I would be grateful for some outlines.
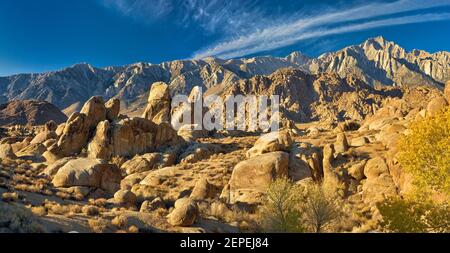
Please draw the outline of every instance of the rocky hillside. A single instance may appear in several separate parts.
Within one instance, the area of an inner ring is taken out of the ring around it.
[[[354,75],[350,74],[342,78],[338,74],[332,73],[307,74],[301,70],[295,69],[281,69],[268,76],[256,76],[249,79],[244,79],[227,86],[218,86],[208,90],[207,94],[214,94],[222,96],[225,100],[225,95],[238,94],[244,94],[263,95],[267,96],[276,95],[280,95],[280,109],[285,116],[296,122],[326,121],[335,122],[346,120],[355,120],[360,121],[378,109],[383,99],[390,97],[396,97],[400,96],[402,91],[400,89],[392,88],[375,89],[364,82]]]
[[[221,95],[233,92],[268,94],[280,94],[286,109],[299,107],[299,111],[320,117],[330,110],[339,110],[345,96],[355,107],[346,106],[348,115],[361,113],[362,120],[358,122],[341,122],[333,128],[323,128],[318,122],[285,126],[279,131],[258,135],[248,132],[194,130],[191,124],[176,131],[168,124],[182,110],[189,114],[192,107],[171,108],[169,85],[161,82],[153,84],[143,118],[120,115],[120,99],[104,100],[100,97],[92,97],[63,124],[49,122],[43,127],[20,131],[9,128],[6,137],[0,139],[0,232],[165,232],[251,232],[272,231],[272,228],[262,226],[267,214],[259,212],[269,200],[266,195],[273,181],[282,178],[289,178],[301,189],[302,203],[315,199],[311,193],[312,186],[331,192],[331,198],[320,198],[333,207],[339,215],[320,229],[308,224],[305,232],[393,232],[385,227],[379,206],[386,198],[407,197],[413,186],[412,176],[397,159],[399,140],[410,133],[415,121],[435,116],[450,108],[450,81],[443,92],[429,86],[403,87],[399,95],[392,95],[392,90],[377,90],[355,77],[340,78],[337,74],[310,75],[296,69],[282,69],[267,77],[256,76],[216,92]],[[445,215],[443,231],[449,231],[448,220]],[[327,104],[331,107],[324,111],[317,109]],[[319,101],[319,105],[310,107],[310,101]],[[446,140],[449,131],[444,131],[441,139]],[[378,106],[370,114],[371,107]]]
[[[381,37],[377,37],[368,40],[359,45],[347,47],[336,52],[328,53],[322,55],[309,63],[309,70],[312,72],[335,72],[343,76],[350,73],[356,75],[371,85],[384,85],[407,86],[422,84],[433,85],[431,86],[442,87],[445,82],[450,79],[450,53],[445,51],[438,52],[433,54],[420,50],[414,50],[409,52],[393,42],[388,41]]]
[[[226,60],[211,58],[165,62],[160,64],[139,63],[118,67],[96,68],[84,63],[75,65],[62,70],[39,74],[22,74],[6,77],[0,77],[0,102],[4,103],[11,100],[37,99],[45,100],[70,113],[79,110],[82,104],[92,96],[99,95],[107,99],[114,97],[119,98],[122,103],[122,111],[131,112],[137,108],[144,108],[150,85],[155,82],[162,81],[170,85],[171,93],[189,93],[194,86],[199,86],[206,89],[219,85],[228,86],[243,79],[247,79],[260,75],[269,75],[281,68],[291,67],[300,69],[308,73],[336,72],[343,78],[348,74],[352,74],[371,85],[403,86],[408,85],[425,84],[440,87],[450,78],[450,57],[448,52],[440,52],[432,54],[418,50],[408,52],[396,44],[378,37],[366,41],[359,45],[348,47],[338,51],[325,54],[315,59],[303,55],[299,52],[295,52],[284,58],[272,57],[261,57]]]
[[[21,101],[13,101],[0,105],[0,126],[9,125],[29,125],[33,126],[38,125],[43,125],[49,121],[53,120],[55,122],[59,124],[66,121],[67,117],[55,106],[45,101],[31,100],[25,100]]]

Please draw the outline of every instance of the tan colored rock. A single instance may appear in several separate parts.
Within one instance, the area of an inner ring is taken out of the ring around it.
[[[196,124],[187,124],[182,126],[178,129],[177,134],[181,137],[186,141],[188,142],[192,142],[198,139],[199,138],[203,138],[208,137],[209,133],[210,132],[204,129],[198,130],[196,130],[196,129],[198,125]]]
[[[49,161],[55,158],[68,156],[80,153],[81,150],[87,145],[92,132],[97,128],[98,123],[104,121],[106,118],[106,108],[102,98],[100,97],[93,97],[87,101],[82,108],[80,113],[73,113],[69,118],[65,124],[62,133],[59,138],[57,145],[54,145],[49,148],[48,153],[44,156],[50,160]]]
[[[239,163],[234,168],[229,182],[230,186],[230,202],[233,203],[238,201],[245,202],[249,202],[258,201],[257,197],[252,196],[258,196],[267,190],[271,182],[278,178],[288,176],[289,154],[281,151],[276,152],[266,153],[249,159]],[[243,195],[248,195],[244,197]]]
[[[154,211],[158,209],[165,209],[166,207],[164,201],[159,197],[158,197],[151,201],[149,201],[147,200],[142,203],[140,208],[140,212],[149,213]]]
[[[116,98],[112,98],[105,103],[106,111],[106,119],[111,122],[115,121],[118,117],[120,110],[120,100]]]
[[[332,144],[328,144],[324,146],[323,151],[323,163],[322,161],[323,169],[323,186],[332,192],[339,192],[343,187],[343,185],[338,175],[334,170],[332,163],[334,159],[334,148]]]
[[[15,153],[28,146],[33,138],[29,137],[27,138],[26,138],[21,141],[15,142],[16,143],[11,143],[11,146],[14,153]]]
[[[78,158],[68,162],[58,170],[52,181],[55,187],[64,187],[79,186],[96,187],[100,188],[111,194],[115,193],[120,188],[119,186],[121,179],[120,171],[116,166],[106,163],[102,160],[98,159],[84,158]]]
[[[66,123],[61,123],[63,124],[58,125],[57,130],[56,128],[55,133],[58,135],[56,136],[61,136],[63,133],[64,129],[66,125]]]
[[[132,156],[138,154],[142,154],[154,151],[155,149],[163,146],[176,145],[181,143],[182,139],[178,136],[176,132],[169,124],[163,123],[157,125],[149,120],[141,118],[127,118],[115,123],[111,130],[112,154],[118,156]]]
[[[312,175],[315,180],[319,180],[323,178],[323,170],[320,156],[318,152],[314,152],[310,155],[312,156],[309,158],[301,159],[308,162],[309,166],[311,169]]]
[[[142,184],[136,184],[132,186],[131,190],[137,197],[137,201],[139,202],[143,202],[147,200],[151,201],[152,200],[159,196],[160,196],[160,192],[157,191],[154,186],[150,186]]]
[[[53,131],[44,131],[36,135],[30,143],[33,144],[41,143],[41,144],[50,139],[56,139],[58,138],[57,134]]]
[[[166,123],[170,123],[171,103],[169,87],[166,83],[162,82],[157,82],[152,84],[148,100],[147,106],[142,117],[150,120],[158,124],[165,122]]]
[[[43,144],[47,149],[58,142],[57,141],[56,139],[49,139],[45,141],[44,140]]]
[[[406,128],[404,125],[398,124],[388,124],[382,128],[380,132],[376,135],[376,139],[384,144],[386,147],[391,148],[396,145],[400,138],[403,133],[405,132]]]
[[[75,113],[70,116],[60,137],[57,144],[49,148],[49,152],[53,153],[54,156],[68,156],[79,153],[83,147],[87,144],[89,136],[90,129],[87,125],[87,117],[85,114]]]
[[[64,158],[63,156],[55,154],[55,152],[50,151],[50,148],[57,146],[54,143],[48,150],[42,154],[42,158],[43,156],[46,162],[46,163],[50,165],[63,158]]]
[[[49,177],[53,177],[57,173],[60,168],[62,168],[65,164],[74,159],[73,157],[66,157],[56,161],[52,164],[48,166],[47,167],[41,174]]]
[[[362,195],[365,202],[370,203],[382,201],[386,198],[390,197],[397,196],[397,191],[393,180],[391,175],[385,173],[374,179],[369,179],[363,184],[362,191]]]
[[[17,152],[16,151],[16,156],[21,157],[27,158],[32,160],[37,159],[37,160],[42,159],[42,155],[47,149],[44,145],[40,143],[35,143],[37,144],[31,144],[21,150]]]
[[[120,186],[121,186],[121,189],[130,190],[131,190],[133,186],[140,183],[150,172],[151,171],[148,171],[144,172],[132,174],[131,174],[122,179]]]
[[[229,203],[230,201],[230,184],[226,184],[222,190],[221,195],[220,193],[219,199],[226,203]]]
[[[132,204],[132,205],[136,204],[137,200],[137,198],[135,194],[129,190],[118,190],[114,195],[114,201],[119,204]]]
[[[359,147],[364,146],[369,143],[370,143],[367,137],[363,136],[359,137],[357,137],[352,139],[350,143],[350,146],[355,147]]]
[[[247,158],[249,158],[260,155],[266,153],[277,151],[289,151],[291,147],[292,143],[291,135],[289,131],[281,131],[273,132],[266,134],[262,135],[255,143],[253,147],[249,150],[248,150],[246,154]]]
[[[364,177],[364,169],[367,162],[366,160],[363,160],[351,166],[348,170],[349,175],[353,177],[355,179],[359,181],[363,179]]]
[[[136,156],[132,159],[127,161],[121,166],[121,170],[126,172],[127,175],[149,171],[155,169],[157,169],[159,164],[157,164],[161,161],[162,157],[163,156],[159,153],[147,153],[147,154]]]
[[[340,153],[342,153],[347,151],[349,146],[348,143],[346,136],[344,132],[340,132],[342,133],[338,133],[337,136],[336,141],[334,145],[335,152]]]
[[[0,146],[0,159],[9,159],[13,160],[18,158],[17,157],[14,153],[10,144],[3,144],[1,145]]]
[[[433,98],[428,104],[426,110],[426,114],[430,116],[432,116],[442,111],[446,107],[450,104],[449,103],[444,97],[440,96]]]
[[[364,168],[364,175],[369,179],[375,178],[385,173],[389,173],[389,170],[386,164],[384,159],[380,157],[376,157],[367,161],[367,162]]]
[[[81,110],[80,113],[86,115],[86,121],[85,119],[86,127],[89,128],[95,128],[99,122],[104,121],[106,118],[106,109],[104,101],[102,97],[98,96],[94,96],[89,99],[84,105]]]
[[[88,157],[91,158],[96,158],[108,160],[110,159],[112,152],[112,148],[110,142],[110,137],[109,133],[110,129],[110,121],[106,120],[101,122],[97,125],[96,131],[94,137],[90,142],[88,145]]]
[[[210,184],[206,178],[202,177],[196,183],[194,187],[190,196],[192,200],[204,200],[208,198],[214,197],[214,186]]]
[[[179,159],[181,163],[195,163],[201,160],[202,160],[206,159],[215,154],[222,152],[222,148],[218,145],[207,143],[193,143],[193,144],[188,147],[187,147],[183,153],[179,155]]]
[[[444,92],[444,96],[449,104],[450,102],[450,80],[448,80],[445,85]]]
[[[192,200],[189,198],[181,198],[183,199],[179,199],[175,202],[175,206],[173,210],[167,217],[168,219],[167,218],[168,223],[174,226],[190,226],[195,223],[196,220],[199,215],[199,212],[197,204]]]
[[[303,179],[305,178],[312,177],[311,169],[309,165],[306,161],[302,159],[302,154],[301,150],[297,145],[293,145],[293,146],[290,151],[289,156],[289,169],[288,173],[289,177],[290,178],[294,181],[298,181]]]
[[[394,182],[392,177],[389,172],[387,165],[383,158],[379,157],[375,157],[367,161],[364,170],[364,174],[367,178],[366,182],[363,184],[362,191],[362,195],[365,202],[376,202],[381,201],[387,197],[393,196],[397,196],[397,190]]]

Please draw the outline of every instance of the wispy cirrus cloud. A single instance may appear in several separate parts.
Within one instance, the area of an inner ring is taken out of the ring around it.
[[[388,0],[380,0],[363,4],[360,0],[356,0],[352,3],[330,6],[316,4],[309,6],[297,0],[283,0],[283,4],[293,3],[292,7],[279,11],[277,7],[278,2],[274,0],[134,0],[96,0],[101,2],[103,6],[113,9],[124,15],[146,22],[161,20],[169,21],[186,28],[200,28],[207,33],[214,34],[218,40],[193,53],[191,58],[202,58],[210,56],[222,58],[234,58],[285,47],[305,40],[318,38],[326,36],[372,29],[380,27],[445,20],[450,19],[448,12],[439,12],[438,7],[450,7],[450,0]]]
[[[227,35],[234,34],[239,34],[248,31],[247,28],[253,29],[262,26],[264,18],[271,15],[270,11],[260,7],[259,0],[232,0],[228,1],[218,0],[97,0],[104,6],[117,11],[122,14],[143,22],[151,22],[162,19],[169,19],[183,27],[194,26],[203,28],[206,32],[215,33],[222,33]]]
[[[297,14],[287,22],[285,17],[280,19],[267,27],[255,29],[252,33],[244,34],[230,38],[226,38],[216,44],[209,46],[194,53],[193,58],[201,58],[212,56],[223,58],[233,58],[270,50],[283,47],[288,46],[303,40],[321,37],[329,35],[359,31],[388,26],[444,20],[450,19],[450,13],[437,13],[411,14],[411,12],[418,11],[425,11],[435,7],[446,6],[450,6],[450,1],[441,1],[431,0],[427,1],[413,0],[400,0],[395,2],[383,3],[376,3],[343,8],[333,10],[319,11],[314,14],[306,16]]]

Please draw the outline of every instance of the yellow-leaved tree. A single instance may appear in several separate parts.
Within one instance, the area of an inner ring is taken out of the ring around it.
[[[399,161],[405,171],[413,177],[414,191],[403,198],[393,198],[379,204],[379,209],[383,218],[382,225],[386,230],[394,232],[450,232],[450,208],[449,204],[450,198],[450,107],[447,108],[441,112],[412,123],[409,129],[409,133],[402,138],[399,143]]]
[[[442,112],[435,115],[413,123],[410,127],[410,133],[401,139],[399,144],[399,159],[400,163],[405,170],[413,176],[414,183],[418,192],[425,193],[432,191],[450,196],[450,106]]]

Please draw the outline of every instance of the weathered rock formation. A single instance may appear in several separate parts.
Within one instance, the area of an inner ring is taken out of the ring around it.
[[[84,158],[78,158],[68,162],[58,170],[51,182],[57,187],[83,186],[100,188],[113,195],[120,187],[121,176],[120,171],[116,166],[106,163],[102,160],[98,159]]]
[[[157,124],[164,123],[170,123],[171,105],[171,101],[169,87],[166,83],[162,82],[157,82],[152,84],[148,100],[147,106],[144,112],[142,117],[150,120]]]

